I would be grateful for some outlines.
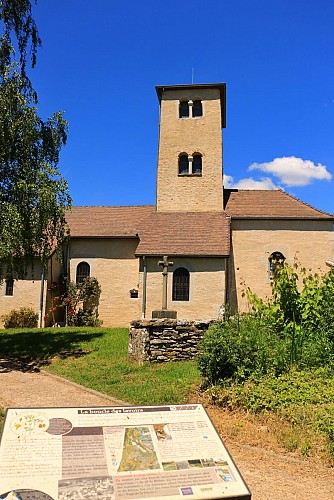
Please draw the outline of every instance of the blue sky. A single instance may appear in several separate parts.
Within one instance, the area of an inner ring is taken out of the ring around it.
[[[334,212],[334,1],[330,0],[165,0],[161,2],[154,0],[39,0],[33,12],[44,45],[38,52],[37,67],[29,73],[39,96],[39,112],[44,118],[59,110],[64,110],[70,129],[68,142],[61,155],[61,172],[68,181],[74,205],[122,205],[155,204],[155,196],[158,128],[158,103],[154,85],[190,84],[194,67],[194,83],[227,82],[227,128],[223,131],[225,184],[230,186],[280,188],[326,212]]]

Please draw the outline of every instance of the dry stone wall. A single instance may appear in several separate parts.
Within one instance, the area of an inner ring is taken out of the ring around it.
[[[197,346],[208,326],[213,322],[212,320],[194,321],[158,319],[152,320],[136,320],[131,322],[129,333],[129,339],[128,352],[130,360],[141,364],[148,361],[154,362],[179,361],[194,358],[197,353]]]

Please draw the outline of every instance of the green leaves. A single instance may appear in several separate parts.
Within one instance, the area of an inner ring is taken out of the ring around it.
[[[36,65],[36,56],[38,47],[41,46],[41,40],[39,36],[36,24],[32,16],[32,6],[30,0],[1,0],[0,5],[0,20],[3,25],[3,33],[1,41],[0,62],[1,65],[9,65],[12,52],[12,48],[14,44],[12,37],[14,35],[17,42],[20,55],[21,75],[25,76],[25,69],[28,55],[30,55],[32,67]],[[37,4],[37,0],[33,1]]]
[[[98,308],[101,291],[101,287],[98,281],[95,277],[87,277],[80,283],[69,282],[66,287],[66,282],[56,282],[52,283],[51,288],[52,292],[56,292],[57,295],[52,298],[52,306],[49,313],[52,317],[52,324],[55,324],[55,314],[59,308],[65,310],[65,315],[66,323],[70,326],[100,326],[101,322],[98,318]],[[45,316],[45,322],[49,318]]]
[[[0,20],[3,26],[0,49],[0,267],[6,268],[14,278],[23,278],[29,265],[33,266],[34,258],[38,257],[44,263],[67,234],[65,215],[66,209],[72,205],[67,183],[60,174],[58,167],[60,148],[66,144],[68,126],[61,112],[57,112],[44,122],[38,115],[37,97],[25,72],[28,54],[31,53],[31,65],[35,65],[37,48],[41,43],[36,26],[31,14],[31,0],[1,0],[0,5]],[[15,38],[20,57],[18,61],[14,60],[15,54],[14,50]]]
[[[21,76],[14,70],[0,82],[0,261],[13,270],[14,277],[22,277],[22,269],[17,268],[16,261],[21,258],[31,262],[36,255],[45,261],[57,245],[65,238],[65,211],[71,204],[67,183],[61,176],[57,166],[60,148],[66,141],[67,124],[59,112],[44,122],[38,117],[36,107],[28,102],[28,97],[21,95]]]

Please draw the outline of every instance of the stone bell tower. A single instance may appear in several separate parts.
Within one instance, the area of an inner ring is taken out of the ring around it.
[[[210,211],[223,211],[222,142],[222,130],[225,126],[226,83],[217,84],[203,84],[164,86],[158,86],[156,89],[160,104],[160,116],[157,185],[157,210],[162,212],[185,211],[191,212]]]

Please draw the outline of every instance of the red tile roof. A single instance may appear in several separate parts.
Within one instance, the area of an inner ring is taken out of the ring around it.
[[[230,223],[224,212],[155,212],[142,221],[142,225],[139,231],[140,241],[136,251],[136,255],[162,255],[213,256],[227,256],[230,252]]]
[[[238,219],[252,219],[256,218],[275,219],[311,219],[334,220],[334,216],[316,209],[280,190],[244,190],[224,189],[225,212],[157,212],[155,206],[86,206],[74,207],[66,214],[72,237],[90,238],[99,237],[113,238],[128,237],[139,238],[139,243],[135,255],[154,255],[221,256],[227,256],[230,252],[230,229],[229,216]]]
[[[71,211],[67,212],[66,218],[69,225],[72,237],[136,237],[138,231],[138,227],[143,219],[155,211],[155,206],[79,206],[73,207]]]
[[[233,218],[274,218],[283,219],[287,218],[302,219],[325,219],[334,220],[334,215],[328,214],[317,209],[297,199],[281,190],[248,190],[224,189],[224,201],[226,213]]]
[[[71,211],[66,214],[72,237],[140,237],[136,255],[169,255],[216,256],[229,255],[229,222],[223,212],[202,212],[190,213],[185,212],[157,213],[155,206],[91,207],[80,206],[82,207],[73,207]]]

